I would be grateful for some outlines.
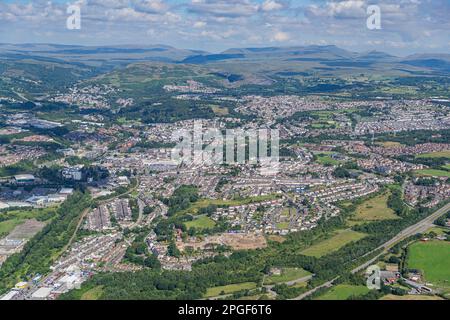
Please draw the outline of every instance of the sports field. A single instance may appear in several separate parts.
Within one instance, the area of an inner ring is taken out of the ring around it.
[[[315,299],[318,300],[346,300],[351,297],[354,296],[360,296],[365,294],[369,292],[370,291],[366,286],[362,286],[348,285],[341,284],[334,287],[330,290],[324,294]]]
[[[415,243],[409,247],[408,266],[411,269],[417,269],[422,271],[427,282],[430,282],[438,286],[446,288],[450,288],[450,243],[445,241],[432,241],[430,242],[419,242]]]
[[[358,241],[366,236],[365,234],[353,231],[353,230],[348,229],[344,230],[337,231],[333,237],[329,238],[318,243],[312,246],[301,252],[304,255],[317,257],[321,257],[339,249],[349,243]]]

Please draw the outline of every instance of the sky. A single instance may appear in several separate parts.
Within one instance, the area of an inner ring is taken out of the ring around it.
[[[92,45],[96,46],[107,45],[132,44],[144,45],[163,44],[181,48],[204,50],[212,52],[220,52],[230,48],[280,46],[334,45],[353,51],[383,51],[399,55],[418,53],[450,53],[450,0],[70,0],[0,0],[0,43],[50,43]],[[66,12],[69,5],[79,5],[81,12],[81,30],[69,30],[65,24],[70,15]],[[367,7],[377,5],[380,9],[381,29],[368,29],[367,24]]]

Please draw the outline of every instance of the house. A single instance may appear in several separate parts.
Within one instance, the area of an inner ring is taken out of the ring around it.
[[[21,184],[30,183],[34,183],[35,181],[35,177],[33,175],[29,174],[21,174],[23,175],[18,175],[14,176],[14,181],[17,183]]]

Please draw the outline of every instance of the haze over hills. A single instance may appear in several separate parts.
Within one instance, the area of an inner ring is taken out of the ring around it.
[[[357,79],[362,76],[374,79],[384,79],[436,77],[446,77],[450,71],[450,54],[418,54],[400,58],[380,51],[361,52],[353,52],[334,46],[267,47],[261,48],[232,48],[220,53],[212,53],[196,50],[179,49],[164,45],[150,45],[90,46],[50,44],[0,44],[0,93],[8,95],[13,87],[27,88],[27,92],[32,94],[41,92],[58,90],[62,87],[101,75],[102,81],[124,79],[129,83],[142,83],[151,79],[158,79],[169,83],[174,78],[170,74],[183,75],[180,79],[187,79],[193,76],[200,77],[205,81],[213,81],[212,85],[237,87],[245,85],[282,85],[288,78],[299,82],[309,78],[334,79]]]
[[[228,60],[248,60],[257,61],[264,60],[304,62],[345,61],[357,63],[364,62],[381,63],[385,62],[396,63],[404,63],[410,61],[416,61],[415,65],[438,70],[450,61],[450,54],[428,54],[412,55],[404,58],[377,51],[359,53],[346,50],[332,45],[324,46],[276,47],[248,48],[234,48],[218,53],[213,53],[197,50],[178,49],[170,46],[162,45],[145,46],[141,45],[96,46],[63,45],[53,44],[0,44],[0,59],[20,60],[29,59],[41,60],[45,58],[49,61],[58,62],[79,62],[93,66],[104,66],[121,65],[135,62],[150,61],[173,63],[183,63],[202,64]],[[428,63],[429,60],[436,60],[435,64]]]

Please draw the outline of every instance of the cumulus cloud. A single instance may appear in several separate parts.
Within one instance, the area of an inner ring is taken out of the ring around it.
[[[18,0],[16,1],[0,2],[0,29],[13,31],[0,33],[0,42],[57,42],[62,40],[66,43],[84,43],[88,40],[95,43],[115,41],[124,43],[161,42],[176,46],[195,47],[217,51],[228,47],[263,46],[275,42],[279,44],[330,44],[341,45],[353,50],[394,50],[405,52],[419,49],[449,52],[448,33],[450,26],[450,0],[328,0],[301,2],[294,0],[65,0],[68,2],[43,0]],[[67,16],[66,9],[69,3],[79,3],[82,7],[82,31],[68,33],[65,28]],[[367,7],[372,4],[380,5],[382,15],[382,30],[372,31],[366,28]]]
[[[266,0],[262,5],[262,7],[261,7],[263,11],[267,11],[267,12],[279,10],[283,8],[284,8],[284,6],[283,4],[278,2],[274,0]]]
[[[280,31],[278,31],[272,36],[271,41],[276,42],[286,42],[286,41],[290,40],[290,35],[288,33]]]

